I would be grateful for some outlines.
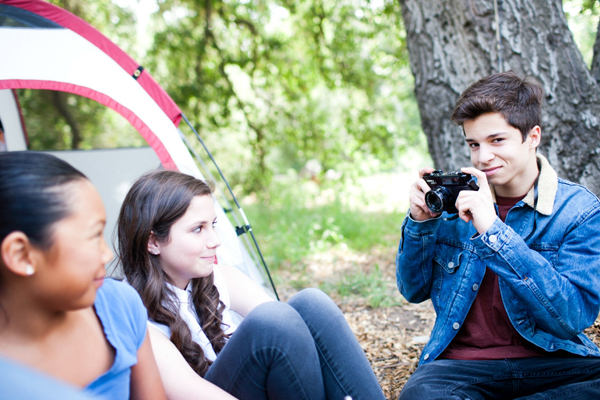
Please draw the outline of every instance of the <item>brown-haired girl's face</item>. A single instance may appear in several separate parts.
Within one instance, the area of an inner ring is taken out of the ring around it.
[[[58,310],[72,310],[89,307],[94,303],[97,290],[101,286],[106,273],[105,266],[114,256],[104,240],[103,231],[107,219],[100,195],[88,180],[78,180],[65,186],[63,194],[66,198],[65,201],[69,208],[69,215],[52,226],[52,244],[48,250],[34,250],[36,272],[30,278],[35,286],[35,295],[44,300],[43,306]]]
[[[149,251],[158,254],[161,267],[173,280],[177,287],[184,289],[192,278],[198,278],[207,276],[211,274],[216,260],[216,249],[221,243],[219,236],[215,229],[216,215],[212,196],[194,196],[185,214],[171,226],[168,242],[164,243],[151,240],[149,244]]]

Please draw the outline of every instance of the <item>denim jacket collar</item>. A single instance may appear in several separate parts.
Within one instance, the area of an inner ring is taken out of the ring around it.
[[[540,154],[537,154],[537,160],[540,171],[538,179],[538,195],[537,206],[535,203],[535,186],[531,188],[522,201],[539,212],[544,215],[551,215],[558,186],[558,176],[545,157]],[[492,184],[490,186],[495,203],[496,201],[495,192]]]

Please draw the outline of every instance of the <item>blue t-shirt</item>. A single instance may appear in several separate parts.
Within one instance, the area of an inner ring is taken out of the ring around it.
[[[129,399],[130,391],[130,381],[131,367],[137,363],[137,352],[144,340],[147,330],[147,312],[137,292],[127,284],[108,278],[104,282],[98,291],[94,305],[97,315],[103,326],[106,338],[116,351],[114,363],[110,370],[86,387],[85,392],[104,397],[112,400]]]
[[[15,361],[0,357],[0,399],[39,400],[39,399],[50,400],[100,400],[100,398],[87,393],[84,393],[79,389],[64,382],[57,380],[29,367],[21,364]]]

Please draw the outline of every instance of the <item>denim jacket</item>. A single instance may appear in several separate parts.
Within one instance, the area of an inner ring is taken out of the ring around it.
[[[487,266],[498,275],[501,297],[511,322],[520,335],[537,346],[550,352],[561,349],[577,355],[600,357],[600,349],[581,332],[593,324],[600,310],[600,202],[596,196],[580,185],[560,179],[544,157],[538,155],[538,164],[541,168],[537,186],[537,200],[535,187],[509,211],[505,223],[498,218],[485,234],[478,234],[474,226],[459,219],[447,221],[440,217],[420,222],[413,220],[408,214],[402,225],[402,236],[396,261],[397,285],[403,296],[410,302],[421,302],[431,298],[437,316],[431,336],[422,353],[420,360],[421,365],[435,360],[450,343],[462,325],[479,289]]]

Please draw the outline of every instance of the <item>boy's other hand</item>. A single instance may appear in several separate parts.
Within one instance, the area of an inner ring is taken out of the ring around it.
[[[471,174],[477,178],[479,189],[478,191],[463,190],[459,194],[456,203],[456,207],[459,212],[458,216],[466,222],[471,222],[480,235],[484,233],[493,225],[496,218],[496,213],[492,196],[485,173],[473,167],[469,167],[460,169],[464,173]]]

